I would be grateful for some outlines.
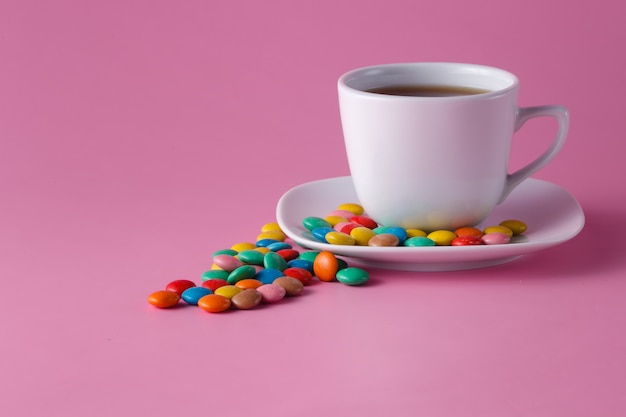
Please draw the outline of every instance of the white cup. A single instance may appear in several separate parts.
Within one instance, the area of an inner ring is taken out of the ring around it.
[[[442,229],[454,230],[459,227],[479,224],[520,183],[552,160],[564,144],[569,124],[569,117],[566,107],[555,105],[520,108],[517,103],[519,82],[516,76],[504,70],[480,65],[456,63],[399,63],[360,68],[343,74],[338,81],[340,113],[350,171],[358,198],[368,215],[380,224],[422,229],[426,231]],[[535,160],[513,173],[507,173],[513,135],[528,119],[539,116],[555,116],[559,125],[558,131],[549,148]],[[378,87],[422,86],[474,88],[487,91],[478,94],[438,97],[408,96],[370,92]]]

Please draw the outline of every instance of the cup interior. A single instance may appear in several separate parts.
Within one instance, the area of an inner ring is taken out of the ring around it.
[[[344,74],[339,80],[339,86],[365,93],[369,90],[384,87],[408,85],[425,86],[450,86],[475,88],[488,91],[487,94],[500,93],[514,88],[518,83],[517,77],[508,71],[483,65],[455,63],[403,63],[399,64],[389,64],[360,68]]]

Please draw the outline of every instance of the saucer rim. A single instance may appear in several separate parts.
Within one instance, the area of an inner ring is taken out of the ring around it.
[[[293,221],[289,221],[287,202],[293,193],[304,192],[306,188],[322,186],[326,184],[336,187],[352,186],[350,176],[339,176],[309,181],[293,187],[284,193],[279,200],[276,209],[276,217],[279,225],[290,239],[305,249],[330,251],[338,256],[350,258],[370,265],[390,269],[429,270],[451,270],[480,268],[510,262],[530,253],[546,249],[570,240],[580,233],[585,224],[584,212],[579,202],[566,189],[552,182],[534,178],[528,178],[522,183],[524,187],[553,187],[565,193],[569,200],[568,208],[577,214],[575,219],[577,227],[565,234],[561,233],[557,236],[551,236],[537,241],[521,242],[504,245],[486,245],[462,247],[386,247],[348,246],[333,245],[313,240],[301,234],[306,230],[299,224],[299,234]],[[519,186],[511,193],[511,197],[515,196],[516,192],[521,193]],[[428,258],[437,258],[437,260],[424,260]]]

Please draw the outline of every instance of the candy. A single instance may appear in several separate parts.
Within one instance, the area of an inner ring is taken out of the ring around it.
[[[222,249],[215,251],[212,255],[212,257],[223,254],[226,255],[234,256],[238,254],[238,251],[233,249],[227,248],[229,249]]]
[[[333,227],[340,223],[349,221],[348,218],[339,216],[327,216],[323,218],[326,221],[330,224],[331,227]]]
[[[470,235],[465,235],[457,237],[451,241],[451,245],[454,246],[463,246],[480,245],[484,244],[481,238],[482,237]]]
[[[284,298],[286,294],[286,290],[281,285],[273,284],[265,284],[257,288],[257,291],[261,294],[263,303],[273,303],[279,301]]]
[[[257,239],[256,246],[259,247],[266,247],[271,244],[274,243],[280,242],[279,240],[267,238],[262,239],[258,240]]]
[[[182,279],[180,280],[176,280],[171,282],[167,284],[165,289],[168,291],[173,292],[180,296],[186,289],[193,287],[195,287],[195,283],[189,280],[186,280]]]
[[[251,265],[242,265],[231,272],[228,277],[227,280],[229,284],[234,284],[240,281],[245,279],[249,279],[255,277],[258,271]]]
[[[390,227],[386,229],[385,233],[391,234],[395,235],[398,239],[400,244],[406,240],[408,236],[406,230],[400,227]]]
[[[328,228],[332,228],[331,224],[327,221],[322,218],[321,218],[313,216],[309,217],[306,217],[303,221],[303,226],[309,230],[310,231],[312,231],[317,228],[324,227]]]
[[[354,223],[356,223],[362,226],[369,227],[367,228],[373,229],[377,227],[378,225],[374,220],[366,216],[362,215],[358,215],[351,217],[349,220]]]
[[[314,262],[317,256],[321,251],[317,251],[311,250],[309,251],[305,251],[301,253],[299,259],[307,261]]]
[[[199,299],[197,304],[202,310],[213,313],[217,313],[225,311],[229,309],[231,305],[231,300],[228,298],[218,294],[209,294]]]
[[[344,210],[336,209],[327,214],[329,215],[327,216],[332,216],[341,217],[347,219],[349,219],[355,215],[356,214],[349,210]]]
[[[314,228],[311,232],[314,238],[319,241],[322,242],[327,243],[326,237],[325,236],[329,233],[335,231],[333,228],[329,227],[316,227],[318,228]]]
[[[226,280],[228,278],[229,272],[221,269],[213,269],[203,273],[201,277],[203,281],[215,279],[222,279]]]
[[[447,246],[451,244],[452,240],[458,236],[454,232],[446,230],[438,230],[432,232],[427,235],[428,238],[434,241],[437,246]]]
[[[244,289],[251,289],[249,288],[256,289],[264,284],[259,280],[250,278],[251,279],[244,279],[239,281],[234,285],[238,287],[239,288],[246,290]]]
[[[273,283],[280,286],[285,289],[286,295],[290,296],[294,296],[299,295],[302,291],[304,287],[303,283],[297,279],[290,277],[283,276],[276,279]]]
[[[152,305],[159,308],[169,308],[173,307],[179,303],[180,297],[176,292],[163,290],[150,294],[148,298],[148,302]]]
[[[214,264],[220,268],[226,271],[231,272],[239,267],[243,266],[243,262],[235,257],[230,255],[220,254],[221,255],[214,256],[213,259]]]
[[[400,242],[399,238],[395,234],[387,233],[380,233],[372,237],[368,242],[368,246],[385,247],[389,247],[398,246]]]
[[[326,234],[325,237],[326,241],[330,244],[341,245],[353,245],[357,242],[353,237],[348,234],[335,231],[333,231]]]
[[[182,293],[181,298],[188,304],[193,305],[197,305],[199,299],[206,295],[214,293],[209,288],[203,287],[192,287],[187,289]]]
[[[298,279],[300,281],[305,285],[307,285],[311,283],[313,277],[312,273],[307,270],[307,269],[295,267],[291,267],[284,270],[283,275]]]
[[[365,212],[362,206],[358,204],[354,203],[343,203],[343,204],[338,205],[337,210],[349,211],[355,215],[361,215]]]
[[[213,293],[224,297],[230,299],[235,295],[242,291],[242,289],[234,285],[226,285],[216,289]]]
[[[428,234],[424,231],[419,229],[406,229],[407,237],[407,238],[416,237],[426,237],[427,235]]]
[[[291,249],[282,249],[276,252],[276,253],[280,255],[286,262],[296,259],[299,257],[299,253],[297,250]]]
[[[320,280],[328,282],[334,280],[339,267],[337,259],[333,253],[326,251],[321,251],[316,257],[313,264],[314,273]]]
[[[305,269],[311,273],[315,272],[314,271],[313,266],[313,261],[311,261],[300,257],[297,259],[293,259],[295,260],[288,261],[288,267],[294,267],[301,268]]]
[[[462,227],[455,230],[454,232],[458,237],[465,236],[473,236],[480,237],[484,234],[483,233],[480,229],[473,227],[468,227]]]
[[[258,235],[256,240],[269,239],[274,239],[280,241],[284,241],[286,238],[286,236],[282,231],[278,230],[273,230],[271,231],[262,232],[262,233]]]
[[[244,263],[248,264],[259,265],[263,265],[264,258],[264,254],[262,252],[255,249],[245,250],[241,252],[237,256],[237,258]]]
[[[483,232],[485,233],[483,234],[496,233],[502,233],[506,234],[510,237],[514,236],[513,235],[513,231],[509,228],[505,226],[498,225],[496,226],[490,226],[485,228]]]
[[[248,242],[240,242],[231,246],[231,248],[239,253],[245,250],[254,249],[256,246],[256,244]]]
[[[292,249],[292,245],[288,243],[279,241],[279,242],[272,243],[266,246],[269,250],[276,252],[283,249]]]
[[[251,288],[246,289],[232,297],[231,302],[235,307],[239,309],[246,310],[251,309],[259,305],[262,299],[262,294],[255,289]]]
[[[276,222],[271,222],[266,224],[261,227],[261,232],[276,231],[282,231],[279,224]]]
[[[412,247],[427,246],[435,246],[436,244],[434,241],[425,236],[413,236],[415,237],[411,237],[404,241],[404,246]]]
[[[495,232],[491,232],[493,233],[488,233],[482,236],[481,240],[482,240],[484,244],[488,245],[503,244],[509,243],[511,237],[507,234],[505,233]]]
[[[287,268],[287,264],[284,258],[278,254],[274,252],[269,252],[265,254],[263,264],[265,268],[271,269],[275,269],[281,271]]]
[[[224,286],[229,285],[227,281],[224,279],[212,279],[205,281],[204,281],[201,286],[210,289],[213,293],[217,289]]]
[[[260,281],[264,284],[268,284],[273,282],[276,278],[283,276],[283,275],[282,271],[275,269],[269,268],[265,268],[265,269],[258,271],[255,277],[256,279]]]
[[[519,220],[513,219],[509,219],[503,221],[499,223],[499,225],[507,227],[513,232],[513,235],[517,235],[522,234],[527,230],[527,225],[523,222]]]
[[[354,267],[347,267],[337,272],[336,279],[340,282],[344,284],[352,286],[361,285],[365,283],[369,280],[370,276],[368,272],[363,269]]]
[[[363,226],[358,226],[350,231],[350,235],[355,239],[356,245],[363,246],[367,246],[370,239],[377,234],[373,230]]]

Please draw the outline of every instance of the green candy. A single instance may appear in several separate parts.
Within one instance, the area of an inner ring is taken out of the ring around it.
[[[257,265],[262,266],[264,263],[264,254],[257,250],[251,249],[253,250],[245,250],[239,253],[238,256],[239,260],[247,264],[253,265]]]
[[[231,249],[220,249],[222,250],[218,250],[213,253],[212,257],[214,257],[218,255],[223,255],[221,254],[227,255],[234,256],[238,254],[239,253],[235,250]]]
[[[312,217],[307,217],[303,219],[303,223],[304,227],[311,231],[316,228],[321,227],[327,227],[332,228],[331,224],[327,221],[322,218],[318,217],[310,216]]]
[[[282,256],[275,252],[269,252],[264,255],[263,265],[267,269],[275,269],[281,271],[283,271],[288,268],[287,262],[285,260]]]
[[[336,274],[336,280],[344,284],[352,286],[361,285],[365,283],[369,280],[369,273],[365,270],[360,268],[352,267],[348,267],[338,271]]]
[[[234,270],[228,275],[227,282],[232,285],[244,279],[254,278],[256,274],[256,270],[253,266],[249,265],[244,265],[239,267]]]
[[[434,241],[427,237],[420,236],[416,236],[406,239],[403,243],[403,245],[406,246],[414,247],[421,246],[435,246],[436,244]]]
[[[315,259],[320,252],[321,251],[303,251],[305,252],[300,253],[299,258],[300,259],[306,260],[312,262],[316,261],[315,260]]]
[[[229,272],[224,270],[220,270],[216,269],[217,270],[211,270],[207,271],[202,274],[202,280],[205,281],[213,279],[222,279],[227,280],[229,275]]]

